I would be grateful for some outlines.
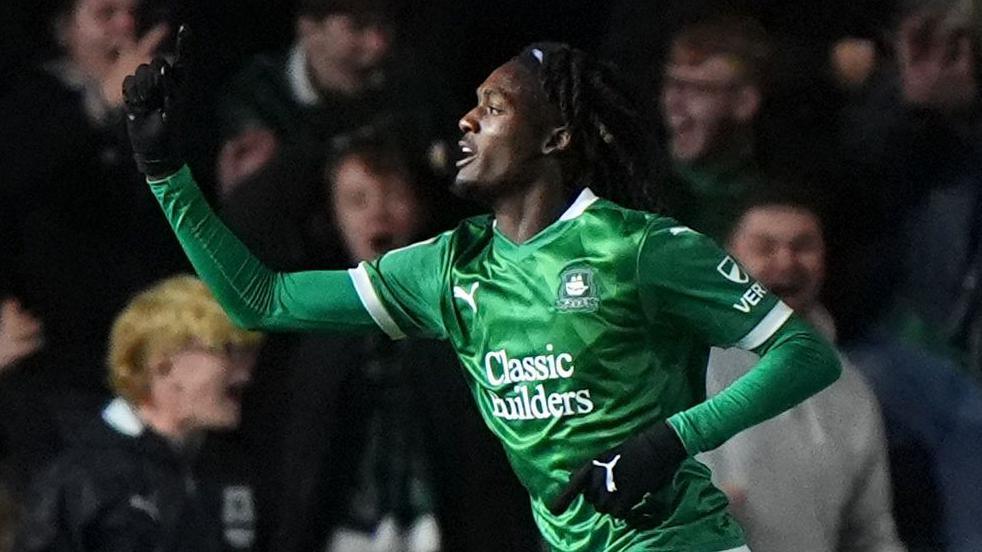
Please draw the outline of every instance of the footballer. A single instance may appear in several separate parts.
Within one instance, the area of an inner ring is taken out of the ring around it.
[[[171,64],[159,58],[126,80],[124,90],[135,157],[194,266],[235,322],[248,328],[353,332],[381,329],[394,339],[422,336],[447,339],[456,350],[484,421],[502,443],[512,466],[530,494],[533,513],[543,538],[554,551],[746,551],[742,531],[727,511],[727,501],[694,455],[718,446],[739,431],[783,412],[836,380],[841,366],[829,345],[708,238],[666,217],[620,206],[642,191],[645,163],[644,128],[632,104],[606,65],[565,44],[535,43],[495,70],[477,90],[477,104],[460,119],[461,153],[454,191],[489,207],[491,214],[462,221],[455,229],[344,271],[273,272],[262,265],[222,224],[210,208],[181,157],[174,113],[186,78],[186,55]],[[711,345],[743,347],[761,355],[755,368],[719,395],[705,399],[705,371]]]

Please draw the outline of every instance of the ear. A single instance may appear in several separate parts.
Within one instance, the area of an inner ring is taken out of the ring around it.
[[[762,101],[762,96],[758,87],[753,85],[744,85],[738,90],[734,107],[734,116],[736,120],[742,123],[750,123],[756,118],[759,112]]]
[[[568,126],[564,126],[556,127],[551,130],[545,140],[542,147],[542,154],[549,155],[555,153],[562,153],[568,151],[571,145],[572,140],[572,136]]]

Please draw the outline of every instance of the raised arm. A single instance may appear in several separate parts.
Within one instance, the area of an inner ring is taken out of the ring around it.
[[[206,282],[233,320],[244,327],[272,330],[317,330],[350,331],[375,329],[377,325],[360,299],[351,275],[343,271],[317,271],[293,273],[280,273],[269,270],[226,228],[205,200],[183,160],[175,126],[180,117],[189,77],[187,63],[188,31],[182,26],[178,33],[177,57],[172,64],[160,57],[139,67],[135,74],[124,79],[123,94],[126,106],[128,130],[138,168],[146,175],[153,191],[184,249],[201,278]]]
[[[355,288],[350,271],[312,271],[285,273],[270,271],[230,232],[213,211],[195,183],[189,169],[184,167],[176,173],[162,180],[149,180],[151,187],[180,242],[196,270],[234,321],[244,327],[271,330],[309,330],[354,331],[375,329],[379,327],[364,306]]]

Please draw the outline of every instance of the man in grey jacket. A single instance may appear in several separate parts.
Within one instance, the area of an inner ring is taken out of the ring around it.
[[[756,552],[799,550],[813,552],[855,551],[882,552],[905,550],[898,539],[893,518],[887,452],[880,409],[872,392],[857,370],[844,363],[842,376],[836,383],[787,412],[743,432],[700,459],[712,469],[714,481],[729,497],[732,511],[746,530],[749,547]],[[817,300],[825,275],[825,246],[820,218],[815,209],[784,197],[770,197],[751,204],[738,219],[728,243],[729,250],[751,273],[832,341],[835,331],[831,317]],[[707,376],[707,393],[713,395],[747,372],[756,361],[755,354],[736,349],[713,349]]]

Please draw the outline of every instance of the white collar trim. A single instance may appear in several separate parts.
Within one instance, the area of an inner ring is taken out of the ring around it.
[[[307,57],[300,44],[296,44],[291,50],[286,68],[286,75],[292,92],[296,100],[303,105],[308,106],[316,105],[320,101],[320,97],[316,89],[309,76],[307,64]]]
[[[599,199],[589,188],[584,188],[580,193],[576,199],[558,219],[560,221],[567,221],[572,220],[582,215],[589,206]],[[497,228],[497,221],[496,219],[491,222],[493,227]]]
[[[599,199],[590,188],[584,188],[572,204],[559,218],[560,221],[566,221],[574,219],[582,215],[585,210],[596,201]]]
[[[102,418],[108,425],[120,433],[132,437],[137,437],[141,435],[145,429],[145,424],[138,416],[132,405],[122,398],[116,398],[105,407],[102,412]]]

